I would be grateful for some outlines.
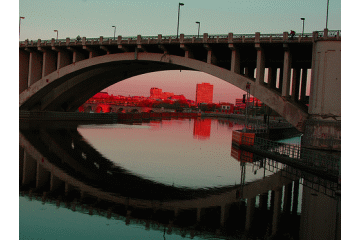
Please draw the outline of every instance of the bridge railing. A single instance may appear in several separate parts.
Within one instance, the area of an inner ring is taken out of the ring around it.
[[[283,33],[267,33],[265,34],[260,34],[260,39],[270,39],[268,38],[277,39],[283,39],[284,36]],[[118,40],[111,37],[100,37],[98,38],[86,38],[86,40],[96,44],[102,40],[104,42],[110,42],[109,40],[116,42]],[[233,34],[233,39],[255,39],[255,34]],[[226,39],[230,36],[227,34],[209,34],[207,39]],[[341,31],[339,30],[327,30],[327,37],[341,37]],[[59,43],[60,42],[65,44],[68,40],[71,44],[76,42],[81,43],[82,40],[78,40],[75,38],[69,38],[65,39],[59,39],[55,42]],[[312,37],[314,33],[296,33],[294,38],[299,38],[303,36],[306,37]],[[203,39],[203,35],[197,36],[199,35],[184,35],[184,39]],[[178,40],[177,35],[164,35],[161,39],[169,39]],[[121,39],[129,41],[133,40],[136,41],[138,36],[125,36]],[[24,44],[32,42],[37,44],[38,40],[27,40],[25,41],[19,41],[20,45]],[[142,39],[150,39],[157,40],[159,36],[141,36]],[[325,31],[316,31],[318,37],[325,37]],[[51,43],[52,39],[50,40],[41,40],[41,46],[47,43]]]

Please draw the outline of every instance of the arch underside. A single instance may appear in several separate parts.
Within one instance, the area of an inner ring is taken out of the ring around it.
[[[244,90],[247,82],[251,82],[251,87],[250,94],[257,98],[265,104],[277,112],[289,122],[300,130],[303,121],[307,118],[307,114],[305,110],[287,99],[283,99],[279,93],[260,84],[256,84],[254,80],[220,67],[197,60],[171,55],[167,55],[156,53],[141,52],[136,55],[133,53],[126,53],[110,54],[85,60],[68,65],[44,77],[33,84],[27,89],[20,94],[19,110],[68,111],[75,111],[88,99],[103,89],[120,81],[142,74],[159,71],[176,70],[191,70],[204,72],[223,80],[239,88]]]

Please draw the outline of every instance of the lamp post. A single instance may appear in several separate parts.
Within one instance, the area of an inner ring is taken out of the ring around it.
[[[111,26],[114,27],[114,41],[115,39],[116,27],[117,26]]]
[[[177,32],[177,37],[178,39],[179,27],[179,21],[180,11],[180,7],[184,5],[184,3],[180,3],[179,1],[178,12],[178,17]]]
[[[53,31],[57,33],[57,36],[56,41],[58,41],[58,30],[55,30]]]
[[[20,38],[20,31],[21,23],[21,19],[24,19],[26,17],[21,17],[20,15],[19,22],[19,40]]]
[[[327,8],[326,21],[326,30],[328,27],[328,14],[329,4],[329,0],[327,0]]]
[[[302,36],[303,38],[304,30],[304,24],[305,18],[301,18],[301,19],[303,22]]]
[[[200,22],[197,21],[196,23],[198,24],[198,37],[199,39],[199,34],[200,26]]]

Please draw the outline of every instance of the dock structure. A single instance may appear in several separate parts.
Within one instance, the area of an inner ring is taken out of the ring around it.
[[[338,155],[326,153],[306,148],[296,145],[281,143],[265,139],[260,137],[256,137],[256,133],[243,133],[238,130],[234,130],[232,136],[232,143],[235,147],[258,155],[266,158],[270,158],[282,163],[299,169],[334,182],[339,182],[341,177],[341,157]]]

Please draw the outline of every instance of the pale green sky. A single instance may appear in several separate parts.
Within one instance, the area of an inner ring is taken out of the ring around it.
[[[19,0],[19,15],[25,17],[21,22],[21,40],[28,39],[32,40],[56,38],[55,29],[59,31],[59,39],[68,37],[74,38],[78,35],[88,37],[113,36],[114,32],[113,24],[117,27],[116,35],[133,36],[140,34],[144,36],[154,36],[158,34],[169,35],[176,35],[178,8],[178,0],[61,0]],[[257,32],[268,33],[281,33],[292,29],[298,32],[302,32],[302,24],[301,17],[305,17],[305,32],[324,30],[326,23],[327,0],[224,0],[220,1],[206,0],[184,0],[180,12],[180,33],[191,35],[197,34],[197,21],[201,21],[200,33],[206,32],[210,34],[225,34],[229,32],[240,33],[253,33]],[[330,0],[328,28],[334,30],[341,30],[341,11],[340,0]]]

